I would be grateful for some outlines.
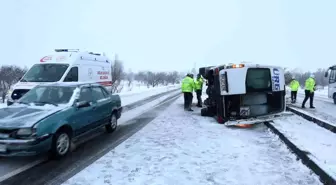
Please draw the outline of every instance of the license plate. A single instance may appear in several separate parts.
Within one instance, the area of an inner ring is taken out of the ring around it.
[[[6,152],[6,145],[0,144],[0,152]]]

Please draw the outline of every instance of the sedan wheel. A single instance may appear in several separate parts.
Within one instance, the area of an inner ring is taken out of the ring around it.
[[[117,128],[118,124],[117,123],[117,119],[116,114],[113,113],[111,116],[110,120],[108,125],[105,126],[107,132],[110,133],[114,132]]]
[[[60,155],[65,155],[68,151],[70,147],[70,140],[69,136],[65,133],[62,133],[58,138],[56,144],[57,149],[57,153]]]
[[[53,140],[51,151],[51,157],[57,159],[61,158],[68,154],[70,150],[71,146],[71,139],[70,135],[66,132],[62,130],[60,130],[54,135]]]

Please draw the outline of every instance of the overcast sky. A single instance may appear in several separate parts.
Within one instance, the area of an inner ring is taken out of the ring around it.
[[[127,69],[131,68],[135,71],[147,69],[154,70],[190,70],[196,62],[197,67],[244,60],[265,64],[271,64],[294,68],[299,67],[305,70],[312,70],[319,67],[326,67],[336,63],[336,0],[190,0],[59,0],[55,1],[47,0],[2,0],[0,8],[0,19],[1,23],[0,36],[1,57],[0,64],[14,64],[30,66],[49,53],[55,48],[76,48],[90,50],[98,52],[103,51],[112,57],[116,52],[123,61]]]

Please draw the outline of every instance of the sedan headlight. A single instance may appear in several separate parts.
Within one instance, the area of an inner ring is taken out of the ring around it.
[[[18,136],[27,136],[25,137],[30,136],[34,134],[35,134],[35,129],[29,128],[22,128],[18,130],[16,134]]]

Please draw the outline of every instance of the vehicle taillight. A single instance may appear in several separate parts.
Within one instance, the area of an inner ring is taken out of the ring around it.
[[[215,70],[215,74],[218,75],[219,73],[219,69],[217,67]]]

